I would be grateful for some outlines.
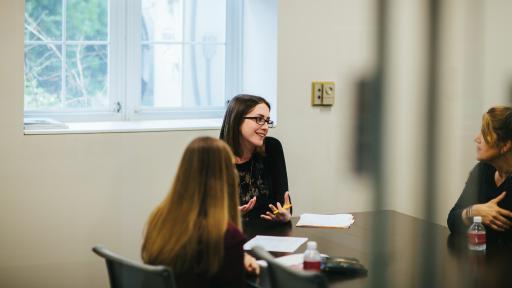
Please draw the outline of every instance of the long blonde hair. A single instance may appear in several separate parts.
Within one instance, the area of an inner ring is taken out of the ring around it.
[[[229,221],[233,222],[240,230],[240,219],[238,207],[238,178],[234,166],[234,157],[229,147],[223,141],[209,137],[201,137],[192,141],[187,147],[182,157],[174,182],[168,195],[152,213],[147,223],[145,236],[141,252],[142,260],[148,264],[169,266],[178,274],[189,271],[211,275],[217,271],[222,261],[224,249],[224,235]]]

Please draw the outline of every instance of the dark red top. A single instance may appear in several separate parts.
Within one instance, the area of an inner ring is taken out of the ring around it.
[[[232,223],[230,222],[225,233],[224,240],[224,254],[222,263],[216,274],[209,278],[205,275],[201,274],[188,273],[183,275],[175,275],[178,288],[199,287],[208,287],[212,288],[217,287],[245,287],[244,256],[243,245],[245,242],[245,238],[241,231]]]

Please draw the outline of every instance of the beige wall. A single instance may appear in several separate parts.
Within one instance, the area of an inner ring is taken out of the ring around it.
[[[155,133],[136,133],[24,136],[22,131],[23,99],[23,0],[2,0],[0,4],[0,88],[0,136],[0,287],[107,287],[106,269],[101,261],[89,249],[96,243],[102,243],[126,256],[137,258],[144,222],[149,212],[167,191],[183,149],[194,137],[205,134],[215,136],[219,131],[175,131]],[[279,127],[270,133],[281,139],[284,146],[291,192],[293,197],[295,212],[337,212],[358,211],[371,209],[371,193],[365,180],[351,174],[354,82],[370,71],[373,51],[371,1],[307,0],[279,0],[278,103]],[[331,108],[319,109],[310,107],[310,84],[311,80],[331,80],[337,83],[337,103]],[[310,14],[320,9],[321,18]]]

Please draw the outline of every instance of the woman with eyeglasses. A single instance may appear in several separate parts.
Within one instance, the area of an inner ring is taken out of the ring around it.
[[[447,223],[452,233],[465,233],[472,222],[474,216],[482,216],[482,223],[487,227],[487,242],[512,242],[512,236],[512,150],[512,108],[504,106],[491,107],[484,115],[483,113],[481,130],[476,136],[474,140],[476,144],[476,157],[478,162],[471,172],[461,195],[449,213]]]
[[[273,122],[270,118],[270,104],[262,97],[251,95],[242,94],[234,97],[230,101],[225,114],[220,134],[220,139],[224,140],[231,148],[235,156],[235,161],[240,181],[240,210],[244,218],[249,220],[262,219],[274,222],[288,222],[291,217],[291,206],[284,155],[281,143],[275,138],[267,136],[269,128],[273,128]]]

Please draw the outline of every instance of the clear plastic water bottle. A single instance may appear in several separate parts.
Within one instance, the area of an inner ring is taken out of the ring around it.
[[[468,232],[468,247],[470,250],[477,251],[485,251],[486,249],[486,232],[484,227],[482,224],[482,218],[479,216],[475,216],[473,219],[473,224],[469,227]]]
[[[321,256],[317,249],[317,243],[314,241],[308,241],[306,250],[304,254],[303,267],[304,270],[309,270],[320,271],[321,265]]]

